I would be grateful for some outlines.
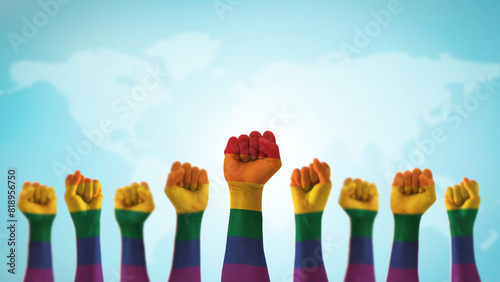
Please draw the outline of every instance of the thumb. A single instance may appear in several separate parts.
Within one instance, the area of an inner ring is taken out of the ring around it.
[[[339,203],[342,205],[347,200],[351,197],[350,196],[354,194],[356,189],[356,183],[352,181],[348,182],[347,181],[341,191],[341,194],[339,199]]]
[[[182,181],[184,176],[185,171],[184,168],[180,168],[180,169],[174,171],[169,174],[167,181],[167,187],[173,187],[178,186],[178,183]]]
[[[329,183],[331,183],[330,176],[330,169],[329,165],[325,162],[321,163],[318,159],[314,159],[313,164],[314,169],[318,175],[320,182],[320,184]]]
[[[21,202],[26,202],[30,199],[33,198],[35,190],[34,187],[30,186],[28,187],[23,187],[22,192],[21,190],[19,201],[19,205],[21,205]]]
[[[266,131],[263,136],[259,139],[258,143],[259,143],[260,156],[276,159],[280,159],[279,147],[278,146],[275,142],[275,138],[273,133],[269,131]]]
[[[425,174],[421,174],[420,177],[420,186],[422,186],[425,190],[425,194],[427,198],[435,201],[436,198],[435,185],[434,181],[430,178],[428,178]]]
[[[463,181],[465,188],[469,194],[471,198],[478,198],[479,196],[479,188],[477,182],[476,183],[473,179],[472,181],[465,177]]]

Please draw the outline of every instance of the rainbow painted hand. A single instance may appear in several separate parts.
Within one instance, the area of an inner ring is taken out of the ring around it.
[[[31,183],[26,181],[23,185],[19,198],[18,207],[28,218],[31,222],[31,218],[27,214],[54,215],[56,214],[57,210],[57,198],[54,189],[45,185],[41,185],[37,182]]]
[[[414,169],[413,172],[407,171],[404,174],[400,172],[396,174],[393,184],[391,196],[391,208],[394,214],[422,214],[429,209],[436,200],[435,186],[432,173],[429,169],[425,169],[423,172],[419,169]]]
[[[324,162],[321,163],[318,159],[314,159],[313,163],[308,166],[301,169],[295,169],[292,174],[291,181],[291,188],[295,211],[295,214],[300,214],[318,212],[323,211],[327,203],[332,186],[330,179],[330,168],[328,164]]]
[[[339,200],[340,206],[345,210],[363,210],[378,211],[378,194],[376,185],[372,183],[359,179],[352,180],[352,178],[347,178],[344,183]]]
[[[445,194],[445,205],[447,210],[472,209],[478,209],[480,205],[481,200],[479,194],[479,187],[476,181],[465,178],[460,184],[453,187],[448,187]]]
[[[206,170],[202,169],[201,170],[197,167],[192,167],[190,163],[181,164],[180,162],[175,162],[172,166],[165,189],[165,193],[174,206],[178,214],[201,212],[207,208],[208,201],[209,190],[208,192],[209,183]]]
[[[98,180],[93,180],[89,178],[85,178],[78,170],[73,174],[69,174],[66,179],[66,185],[65,200],[68,208],[70,212],[81,212],[85,211],[101,209],[102,203],[102,191],[100,183]]]
[[[130,186],[126,186],[122,188],[117,189],[114,200],[115,204],[115,210],[118,210],[132,212],[137,212],[135,213],[122,213],[128,215],[134,215],[139,214],[144,215],[140,217],[136,216],[121,217],[117,217],[119,224],[142,224],[153,210],[155,209],[152,193],[150,192],[148,184],[145,182],[141,182],[140,184],[136,183],[132,183]]]

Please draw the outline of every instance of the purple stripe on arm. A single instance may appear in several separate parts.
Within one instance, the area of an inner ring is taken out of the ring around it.
[[[34,281],[39,282],[52,282],[54,281],[53,270],[51,269],[44,269],[28,268],[25,275],[24,280],[25,281],[30,282]]]
[[[324,266],[316,266],[318,267],[295,269],[294,272],[294,282],[305,281],[324,282],[328,282],[325,269]]]
[[[125,265],[122,264],[121,269],[120,277],[120,281],[141,281],[148,282],[149,280],[146,267],[141,266]]]
[[[402,282],[400,281],[409,282],[419,282],[418,273],[418,269],[404,269],[390,268],[388,273],[387,282]]]
[[[145,267],[146,265],[145,257],[144,244],[142,239],[137,239],[122,237],[122,264],[127,265]]]
[[[52,269],[51,242],[29,241],[28,266],[29,268],[46,269]]]
[[[221,282],[232,282],[236,281],[241,282],[266,282],[270,281],[267,267],[248,265],[238,264],[224,263],[223,268]]]
[[[468,263],[470,264],[453,264],[452,267],[452,282],[479,282],[481,281],[477,268],[476,264],[472,263]]]
[[[170,275],[168,282],[199,282],[201,281],[200,272],[200,268],[201,267],[197,266],[196,267],[184,268],[172,269]]]
[[[81,265],[77,266],[76,274],[75,278],[75,282],[103,282],[103,279],[102,268],[101,264],[93,264],[89,265]]]
[[[372,265],[349,263],[345,278],[345,282],[375,282],[374,267],[373,265]]]
[[[77,265],[79,266],[97,264],[101,264],[100,241],[100,237],[90,237],[88,238],[83,238],[77,239]]]
[[[357,264],[372,265],[374,264],[373,259],[373,247],[372,238],[362,237],[356,237],[352,236],[350,242],[350,249],[349,264]]]

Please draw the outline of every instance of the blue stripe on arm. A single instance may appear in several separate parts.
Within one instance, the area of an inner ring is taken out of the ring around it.
[[[350,242],[350,252],[349,263],[354,264],[359,264],[372,265],[374,264],[373,257],[373,247],[372,238],[362,237],[356,237],[352,236]]]
[[[263,247],[263,240],[261,239],[250,238],[242,237],[228,236],[227,239],[226,252],[224,262],[224,264],[240,264],[256,266],[267,267]]]
[[[30,241],[29,243],[28,268],[47,269],[52,269],[51,243],[52,242],[46,242]]]
[[[473,237],[452,237],[452,264],[460,264],[475,263],[475,259],[473,241]]]
[[[91,237],[87,238],[83,238],[77,239],[77,266],[86,265],[97,264],[101,264],[100,241],[99,237]]]
[[[122,237],[122,264],[129,265],[137,266],[141,266],[145,267],[146,265],[145,257],[144,244],[142,239],[136,239],[132,238]]]
[[[173,265],[173,269],[186,268],[200,266],[200,242],[199,238],[194,240],[184,241],[176,241],[175,243]]]
[[[309,268],[314,267],[323,266],[324,264],[322,254],[321,238],[316,240],[302,241],[297,241],[296,244],[295,267],[295,269]]]
[[[394,241],[393,246],[390,265],[391,268],[408,269],[418,269],[418,242],[406,242]]]

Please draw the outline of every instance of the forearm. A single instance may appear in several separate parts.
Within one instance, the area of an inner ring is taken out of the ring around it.
[[[296,232],[296,246],[294,272],[294,281],[315,281],[319,282],[324,281],[328,281],[323,261],[321,239],[321,222],[323,212],[313,212],[315,213],[295,214]]]
[[[473,241],[473,227],[476,215],[477,215],[477,209],[463,209],[459,210],[452,210],[448,211],[448,215],[450,223],[452,259],[451,281],[455,282],[470,281],[472,282],[481,281],[480,278],[475,261]]]
[[[50,282],[54,281],[54,278],[52,266],[51,243],[51,233],[52,223],[56,215],[29,214],[25,214],[29,221],[30,227],[28,259],[28,263],[25,276],[24,281],[28,282],[35,281]]]
[[[349,215],[351,223],[351,233],[348,266],[345,277],[345,282],[361,281],[366,282],[375,281],[372,234],[373,230],[373,225],[377,212],[368,210],[363,210],[347,209],[346,212]]]
[[[121,235],[122,244],[121,261],[120,281],[149,281],[146,265],[144,242],[143,241],[143,222],[149,215],[149,213],[131,211],[116,209],[115,211],[115,215],[119,224]],[[140,223],[132,223],[126,221],[134,218],[140,218]]]
[[[170,274],[169,281],[174,282],[184,281],[191,282],[196,282],[201,281],[200,266],[200,237],[203,212],[195,212],[193,213],[177,214],[177,224],[172,269]]]
[[[389,270],[388,274],[387,281],[391,282],[396,281],[406,281],[410,282],[415,281],[419,281],[418,272],[418,247],[419,229],[421,214],[409,215],[394,214],[395,226],[395,231]]]
[[[250,186],[242,188],[238,183],[229,183],[231,198],[231,207],[225,256],[222,274],[222,281],[270,281],[264,253],[263,242],[261,202],[263,185],[250,184]],[[245,189],[250,190],[250,193],[242,194]]]
[[[80,212],[70,212],[75,226],[77,241],[77,268],[75,278],[75,282],[86,282],[90,281],[95,282],[99,282],[103,281],[103,278],[101,262],[100,239],[100,224],[99,220],[101,209],[97,210],[93,210]]]

